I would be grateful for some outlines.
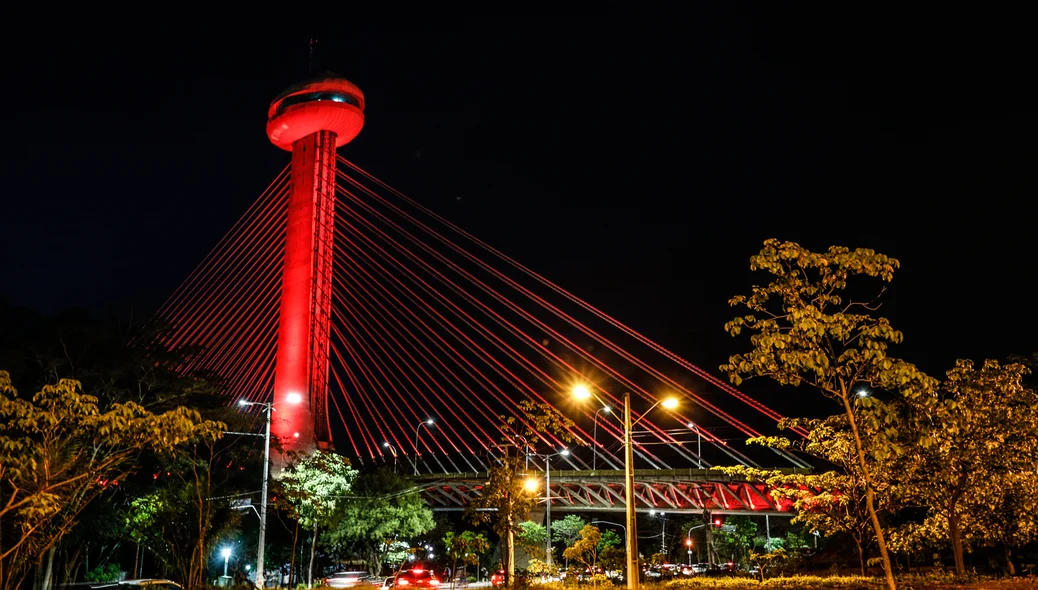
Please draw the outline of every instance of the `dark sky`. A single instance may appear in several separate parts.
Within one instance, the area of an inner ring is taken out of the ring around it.
[[[1034,37],[1022,29],[1023,15],[999,14],[765,12],[744,7],[690,9],[683,13],[545,18],[454,19],[434,31],[350,32],[319,39],[317,65],[353,80],[367,95],[367,124],[360,137],[341,153],[559,283],[711,370],[738,347],[723,334],[727,298],[751,283],[746,261],[767,237],[789,238],[819,250],[832,244],[872,247],[899,258],[903,266],[885,310],[907,334],[902,354],[939,373],[957,356],[978,358],[1033,351],[1038,318],[1027,306],[1033,298],[1036,110]],[[264,135],[266,108],[277,92],[307,75],[307,38],[107,36],[4,41],[6,87],[0,110],[5,138],[0,164],[4,184],[0,222],[0,296],[48,313],[77,305],[97,311],[155,308],[190,271],[288,160]]]

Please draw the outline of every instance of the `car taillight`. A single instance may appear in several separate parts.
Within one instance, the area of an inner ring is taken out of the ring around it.
[[[406,579],[401,578],[397,580],[396,584],[400,586],[405,586],[409,585],[410,582]]]

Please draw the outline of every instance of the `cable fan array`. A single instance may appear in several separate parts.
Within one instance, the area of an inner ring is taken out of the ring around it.
[[[762,433],[720,406],[714,396],[721,393],[770,420],[780,421],[781,415],[524,266],[343,158],[338,158],[328,408],[340,421],[333,426],[337,449],[363,463],[394,461],[400,453],[418,470],[441,473],[486,470],[504,438],[520,443],[501,417],[527,422],[522,403],[550,404],[575,421],[567,434],[587,448],[559,458],[574,468],[588,468],[592,462],[610,469],[622,469],[622,425],[599,405],[574,404],[567,393],[577,384],[586,385],[611,408],[621,408],[623,392],[631,392],[633,408],[649,408],[665,390],[687,400],[679,409],[641,421],[635,446],[638,465],[655,468],[705,466],[719,462],[759,466],[758,462],[731,444],[722,432],[746,439]],[[284,170],[158,313],[174,326],[168,343],[200,345],[204,350],[185,368],[215,371],[225,379],[229,399],[271,399],[289,176]],[[780,460],[798,468],[808,465],[787,451],[775,450]],[[683,435],[692,432],[673,425],[694,424],[705,450]],[[540,432],[552,449],[566,445],[562,437]],[[435,426],[422,430],[429,417],[435,417]]]

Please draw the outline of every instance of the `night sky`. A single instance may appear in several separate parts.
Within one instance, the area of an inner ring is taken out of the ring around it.
[[[346,76],[365,91],[367,124],[359,138],[340,153],[558,283],[709,370],[743,347],[723,334],[728,298],[749,286],[748,259],[768,237],[793,239],[818,250],[833,244],[874,248],[900,259],[903,266],[884,310],[907,335],[900,353],[938,375],[956,359],[1034,352],[1038,315],[1029,309],[1033,294],[1038,97],[1034,87],[1034,37],[1017,28],[1020,15],[764,12],[757,8],[704,9],[649,18],[622,14],[573,18],[455,19],[436,31],[345,32],[319,39],[313,67]],[[3,42],[6,83],[0,110],[4,131],[0,225],[0,298],[47,313],[80,306],[101,313],[148,313],[164,300],[289,159],[264,136],[266,109],[277,92],[308,75],[307,40],[93,35]]]

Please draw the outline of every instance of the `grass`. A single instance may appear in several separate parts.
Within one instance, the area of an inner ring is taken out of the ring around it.
[[[796,575],[796,576],[767,578],[763,583],[754,579],[742,577],[698,577],[682,579],[661,583],[644,583],[640,586],[645,590],[819,590],[884,590],[885,586],[881,577]],[[957,578],[951,575],[910,575],[899,578],[897,587],[901,590],[1038,590],[1038,577],[1030,577],[1007,579],[997,579],[973,577]],[[576,586],[556,582],[544,584],[535,584],[530,587],[538,590],[591,590],[591,584]],[[598,584],[599,590],[619,590],[623,587],[610,584]]]

